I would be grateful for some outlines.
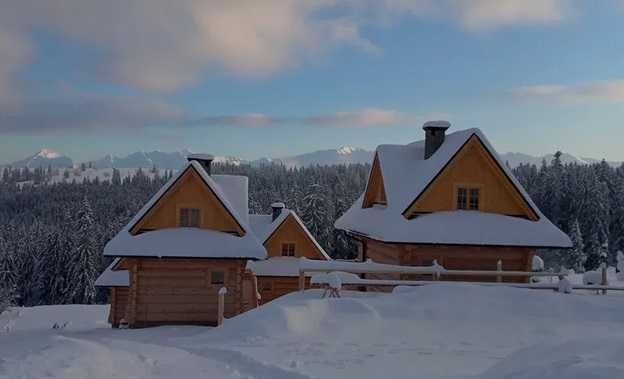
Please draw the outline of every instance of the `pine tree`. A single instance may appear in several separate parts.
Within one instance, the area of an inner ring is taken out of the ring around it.
[[[587,259],[586,254],[585,256],[583,239],[579,224],[578,219],[574,219],[571,226],[569,228],[569,235],[572,242],[572,249],[566,252],[565,266],[572,269],[577,272],[584,272],[584,266]]]
[[[327,246],[328,239],[329,235],[327,226],[330,221],[327,212],[327,202],[323,195],[323,189],[317,184],[313,184],[308,187],[305,196],[303,200],[302,219],[309,230],[323,247]]]
[[[93,212],[89,200],[85,197],[82,202],[78,213],[75,222],[74,230],[76,234],[75,245],[71,252],[69,260],[69,285],[72,287],[70,292],[74,303],[89,304],[93,302],[95,298],[95,288],[94,283],[99,270],[99,259],[95,237],[94,218]]]

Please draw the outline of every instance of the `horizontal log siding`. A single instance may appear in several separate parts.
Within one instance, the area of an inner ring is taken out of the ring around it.
[[[128,304],[129,296],[129,287],[111,287],[110,304],[110,308],[109,321],[113,327],[118,327],[119,323],[122,318],[126,318],[126,309]]]
[[[299,291],[299,277],[288,277],[266,276],[258,276],[258,289],[261,296],[261,300],[263,304],[289,293]],[[306,288],[310,288],[310,278],[306,276]],[[269,290],[264,290],[268,284],[272,288]]]
[[[193,324],[215,324],[217,320],[217,293],[222,286],[226,287],[228,291],[225,297],[225,317],[232,317],[242,312],[242,277],[246,262],[245,260],[216,259],[169,259],[143,258],[137,260],[136,317],[136,326],[171,323],[172,324],[186,323]],[[211,274],[215,271],[221,271],[225,273],[225,282],[221,285],[211,285]]]
[[[390,244],[372,240],[367,240],[366,256],[376,262],[412,266],[429,266],[435,260],[446,269],[461,270],[496,270],[498,260],[502,260],[504,271],[531,271],[531,262],[536,250],[532,248],[516,247],[459,246],[449,245]],[[431,275],[375,275],[367,274],[366,277],[372,279],[396,279],[431,280]],[[454,276],[446,277],[442,275],[441,280],[464,281],[496,281],[496,277]],[[516,282],[527,282],[527,278],[521,277],[517,278],[504,278],[503,281]]]

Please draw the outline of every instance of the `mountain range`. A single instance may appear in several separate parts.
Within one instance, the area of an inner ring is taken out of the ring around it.
[[[374,152],[369,150],[348,146],[343,146],[335,149],[320,150],[308,153],[278,158],[265,158],[249,161],[230,156],[215,156],[215,162],[232,164],[236,165],[245,164],[255,165],[280,164],[290,168],[314,165],[322,165],[371,163]],[[178,169],[186,162],[186,157],[191,153],[188,149],[183,151],[169,152],[156,151],[148,152],[136,152],[120,157],[107,155],[102,158],[86,163],[95,169],[116,168],[149,168],[156,167],[160,169]],[[21,160],[5,165],[18,168],[26,167],[31,169],[41,167],[65,168],[74,166],[74,161],[68,157],[45,147],[39,152]],[[524,163],[541,165],[542,161],[550,162],[554,157],[553,153],[540,156],[536,156],[520,153],[503,153],[500,158],[512,168]],[[563,163],[589,164],[599,162],[599,159],[582,157],[577,157],[567,153],[563,153],[561,159]],[[614,166],[618,166],[623,162],[607,162]]]

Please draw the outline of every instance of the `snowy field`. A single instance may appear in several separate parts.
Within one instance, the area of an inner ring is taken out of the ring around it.
[[[218,378],[512,378],[568,379],[587,378],[623,378],[624,371],[624,297],[611,293],[605,296],[582,293],[566,295],[550,291],[442,283],[418,288],[399,288],[392,294],[344,293],[341,299],[321,299],[319,291],[313,290],[292,294],[226,322],[222,328],[186,327],[164,327],[136,330],[111,330],[105,322],[107,306],[54,306],[19,309],[14,308],[0,316],[0,378],[190,378],[195,377]]]

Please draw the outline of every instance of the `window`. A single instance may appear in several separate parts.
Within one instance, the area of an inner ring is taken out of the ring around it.
[[[196,208],[180,208],[180,215],[179,226],[184,227],[200,227],[200,210]]]
[[[281,255],[284,256],[290,256],[294,257],[295,255],[295,243],[283,243],[282,246]]]
[[[480,188],[476,187],[458,187],[457,190],[456,208],[462,210],[480,210]]]
[[[479,194],[480,190],[477,188],[471,188],[469,192],[469,209],[472,210],[479,210]]]
[[[215,271],[211,272],[211,284],[214,285],[223,285],[225,282],[225,273],[222,271]]]
[[[272,291],[273,289],[272,282],[268,281],[263,281],[261,287],[261,291]]]
[[[465,188],[458,188],[457,191],[457,209],[467,209],[467,189]]]

